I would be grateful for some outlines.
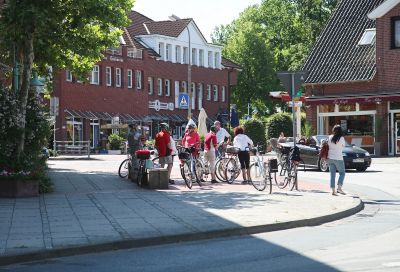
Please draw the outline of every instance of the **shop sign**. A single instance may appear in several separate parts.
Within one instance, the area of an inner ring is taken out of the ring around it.
[[[173,103],[161,102],[159,100],[155,100],[153,101],[149,101],[149,108],[151,109],[155,109],[156,111],[165,110],[171,110],[171,112],[174,108],[174,104]]]
[[[105,125],[101,125],[100,128],[103,129],[121,129],[128,128],[128,124],[103,124]]]

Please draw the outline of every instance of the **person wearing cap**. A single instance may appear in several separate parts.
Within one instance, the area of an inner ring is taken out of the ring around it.
[[[139,131],[137,124],[129,124],[128,126],[128,130],[127,139],[128,143],[129,153],[131,156],[132,165],[133,169],[137,169],[138,167],[138,161],[135,153],[136,151],[141,149],[142,147],[142,143],[141,139],[142,133],[140,129]]]
[[[218,143],[218,151],[222,154],[224,153],[226,146],[225,147],[225,142],[229,143],[231,138],[231,136],[227,131],[227,130],[222,127],[220,121],[219,122],[218,120],[214,122],[214,125],[216,129],[216,135]]]
[[[171,154],[171,138],[169,132],[169,125],[166,123],[161,123],[160,126],[161,131],[156,135],[155,140],[155,146],[157,149],[159,157],[159,162],[162,168],[164,168],[165,164],[167,164],[168,174],[169,183],[174,185],[174,181],[170,178],[173,165],[173,162]]]
[[[215,126],[211,126],[209,133],[206,134],[204,141],[204,159],[207,164],[207,161],[210,169],[211,177],[212,178],[211,183],[219,183],[216,181],[215,174],[215,162],[216,158],[215,151],[218,145],[216,134],[216,128]]]
[[[193,154],[193,156],[197,156],[198,154],[199,147],[200,143],[200,138],[198,134],[195,130],[195,125],[193,124],[189,124],[184,136],[182,140],[182,143],[183,147],[188,148],[195,147],[196,151]]]

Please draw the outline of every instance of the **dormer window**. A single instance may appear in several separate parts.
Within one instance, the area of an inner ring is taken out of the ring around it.
[[[372,29],[366,29],[363,34],[358,44],[359,45],[361,46],[366,45],[371,45],[375,42],[376,30],[375,28],[370,28]]]
[[[394,17],[391,19],[392,23],[391,25],[392,31],[391,29],[392,35],[392,48],[400,48],[400,17]]]

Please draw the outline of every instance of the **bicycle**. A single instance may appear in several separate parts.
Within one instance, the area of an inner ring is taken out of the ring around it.
[[[250,169],[251,183],[256,190],[260,191],[264,191],[267,187],[270,194],[272,193],[272,174],[276,177],[277,168],[277,164],[276,159],[271,159],[267,161],[269,162],[264,162],[264,158],[260,154],[259,150],[259,146],[254,147],[255,155],[255,161],[250,165]]]
[[[296,152],[294,148],[291,148],[288,154],[284,154],[282,157],[281,169],[280,176],[285,176],[285,177],[281,183],[276,180],[277,185],[280,189],[284,189],[285,187],[289,187],[291,191],[296,188],[297,190],[298,182],[298,166],[301,160],[295,160],[293,159],[295,155],[294,153]],[[282,170],[283,172],[284,175],[282,175]]]
[[[128,152],[127,158],[122,161],[119,167],[118,174],[121,178],[125,178],[128,177],[130,169],[132,164],[131,156]]]
[[[185,183],[189,189],[191,189],[193,185],[194,180],[195,181],[197,182],[199,186],[201,186],[201,182],[199,177],[201,177],[202,171],[201,173],[202,169],[201,163],[198,159],[193,156],[193,154],[196,150],[196,148],[192,146],[193,147],[187,148],[179,148],[178,153],[178,157],[181,163],[180,164],[180,169],[183,180],[184,179]]]
[[[147,161],[150,157],[151,152],[148,150],[137,150],[135,153],[138,160],[138,166],[136,180],[138,186],[142,186],[143,177],[145,176],[146,172],[146,159]]]
[[[240,164],[238,157],[238,152],[239,154],[240,149],[232,146],[227,148],[226,153],[228,157],[224,167],[225,167],[225,171],[224,173],[226,181],[230,184],[232,184],[234,180],[238,177],[241,171]]]

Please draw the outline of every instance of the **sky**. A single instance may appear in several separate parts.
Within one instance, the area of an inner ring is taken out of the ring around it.
[[[234,19],[238,18],[240,13],[246,8],[251,5],[260,4],[262,0],[136,0],[133,9],[155,21],[164,20],[168,20],[168,16],[173,14],[181,18],[193,18],[195,22],[206,39],[211,42],[210,36],[216,26],[230,24]]]

